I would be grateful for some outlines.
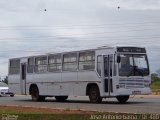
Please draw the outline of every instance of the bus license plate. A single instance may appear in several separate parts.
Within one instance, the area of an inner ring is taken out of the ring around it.
[[[132,94],[135,95],[140,95],[141,93],[141,91],[132,91]]]

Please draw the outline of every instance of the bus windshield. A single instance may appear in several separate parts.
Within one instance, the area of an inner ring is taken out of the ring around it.
[[[118,66],[119,68],[119,75],[122,76],[145,76],[149,75],[149,71],[148,60],[146,54],[122,54],[124,55],[120,55],[120,62]]]

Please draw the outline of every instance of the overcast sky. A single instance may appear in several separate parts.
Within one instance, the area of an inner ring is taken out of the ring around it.
[[[151,68],[152,73],[160,68],[160,0],[0,0],[0,75],[8,75],[8,60],[9,58],[40,54],[44,53],[61,51],[80,50],[78,49],[94,48],[100,46],[115,46],[119,45],[142,46],[146,47],[148,52]]]

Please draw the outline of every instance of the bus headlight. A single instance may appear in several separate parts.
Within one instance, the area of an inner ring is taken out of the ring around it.
[[[149,84],[144,84],[144,87],[149,87]]]

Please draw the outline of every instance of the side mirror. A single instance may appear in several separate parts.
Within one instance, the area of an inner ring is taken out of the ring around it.
[[[120,63],[121,61],[121,57],[119,56],[117,56],[117,63]]]

